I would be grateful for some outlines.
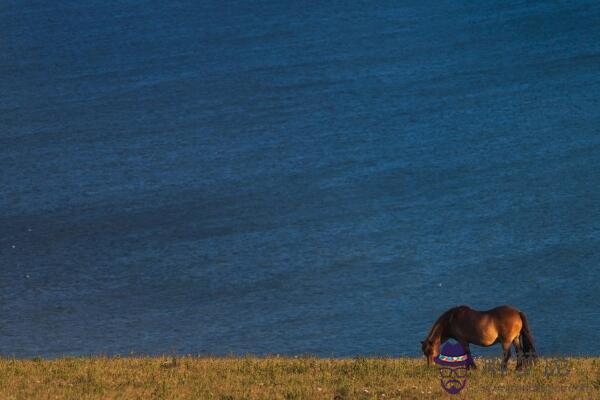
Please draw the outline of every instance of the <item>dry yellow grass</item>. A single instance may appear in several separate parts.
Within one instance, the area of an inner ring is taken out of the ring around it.
[[[444,392],[439,384],[438,371],[434,368],[427,368],[422,359],[404,358],[372,358],[338,359],[308,357],[296,358],[270,357],[227,357],[221,358],[199,357],[95,357],[91,358],[67,358],[48,360],[0,358],[0,399],[252,399],[419,399],[423,398],[514,399],[600,399],[600,358],[571,358],[556,371],[554,359],[542,359],[525,374],[515,373],[513,363],[506,376],[481,368],[484,360],[480,360],[480,370],[469,372],[467,387],[458,395],[453,396]]]

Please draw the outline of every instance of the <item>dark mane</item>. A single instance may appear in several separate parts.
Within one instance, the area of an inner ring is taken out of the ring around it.
[[[436,320],[431,329],[426,339],[430,341],[433,337],[440,336],[452,316],[458,309],[463,308],[468,308],[468,306],[460,305],[447,310]]]

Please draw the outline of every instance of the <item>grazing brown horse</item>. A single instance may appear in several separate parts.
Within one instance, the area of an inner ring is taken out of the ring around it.
[[[503,350],[502,368],[506,368],[511,352],[510,345],[514,345],[517,356],[517,370],[523,366],[523,362],[536,357],[533,339],[525,314],[514,307],[504,305],[485,311],[474,310],[467,306],[463,305],[449,309],[437,319],[425,340],[421,342],[423,352],[427,358],[428,366],[439,353],[441,344],[450,338],[454,339],[462,345],[470,357],[471,355],[469,343],[481,346],[490,346],[497,343],[501,343]],[[471,367],[476,368],[474,362]]]

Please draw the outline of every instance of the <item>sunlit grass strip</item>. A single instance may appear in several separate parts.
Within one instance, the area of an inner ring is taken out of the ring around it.
[[[369,358],[339,359],[308,357],[295,358],[273,357],[115,357],[65,358],[49,360],[0,358],[0,399],[150,399],[154,398],[187,399],[393,399],[449,398],[440,386],[438,370],[424,366],[424,360],[411,358]],[[469,372],[467,387],[460,393],[471,399],[513,399],[517,398],[538,399],[589,399],[600,398],[600,358],[568,358],[569,371],[552,374],[550,359],[542,359],[526,374],[517,374],[512,363],[507,375],[481,370]]]

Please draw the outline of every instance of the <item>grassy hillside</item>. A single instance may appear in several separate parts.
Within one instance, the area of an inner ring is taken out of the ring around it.
[[[458,396],[449,395],[440,387],[438,371],[434,368],[427,368],[422,359],[404,358],[362,358],[352,359],[257,357],[228,358],[168,357],[95,357],[91,358],[67,358],[51,360],[0,358],[0,399],[209,399],[419,399],[423,398],[514,399],[587,399],[600,398],[600,358],[570,358],[560,364],[554,359],[542,359],[525,374],[515,373],[513,363],[506,375],[501,374],[492,361],[479,360],[480,370],[469,372],[467,385]]]

